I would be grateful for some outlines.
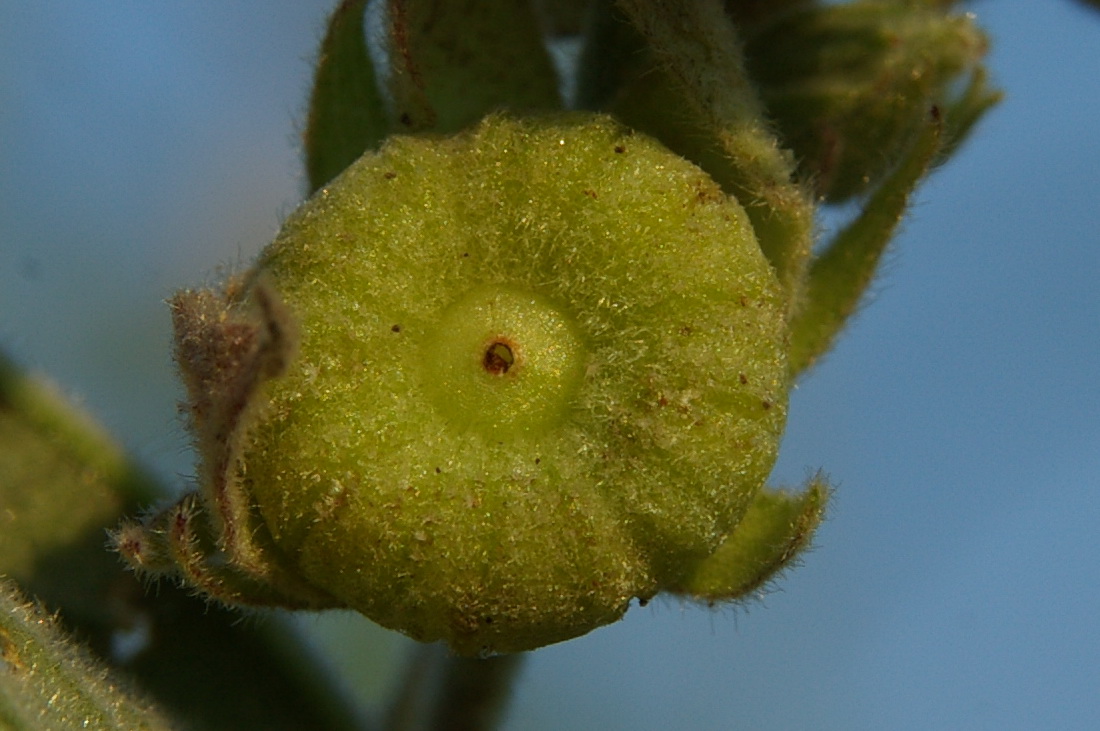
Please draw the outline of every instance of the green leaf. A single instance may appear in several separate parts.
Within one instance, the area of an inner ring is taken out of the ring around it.
[[[338,174],[365,151],[376,148],[391,129],[364,37],[364,12],[369,0],[344,0],[330,18],[327,33],[321,47],[310,102],[308,123],[305,135],[306,165],[311,193],[317,190]]]
[[[392,70],[391,87],[398,126],[409,131],[430,130],[446,134],[464,128],[496,110],[505,109],[517,112],[560,109],[559,84],[530,3],[523,0],[501,0],[490,3],[473,0],[388,0],[391,28],[389,39]]]

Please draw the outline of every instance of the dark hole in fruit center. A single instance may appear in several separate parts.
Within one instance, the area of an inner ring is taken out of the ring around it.
[[[485,352],[482,363],[485,370],[494,375],[503,375],[515,364],[515,355],[511,347],[506,343],[498,340],[491,343]]]

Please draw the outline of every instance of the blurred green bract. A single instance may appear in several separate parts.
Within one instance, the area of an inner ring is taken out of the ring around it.
[[[302,340],[287,375],[268,383],[265,413],[246,433],[241,473],[280,549],[303,576],[374,620],[423,640],[445,639],[463,652],[522,650],[573,637],[620,617],[630,601],[681,581],[733,529],[772,467],[786,411],[783,307],[778,287],[741,208],[699,169],[605,117],[581,116],[521,122],[497,116],[454,138],[397,137],[357,162],[295,214],[259,262],[260,281],[285,302]]]

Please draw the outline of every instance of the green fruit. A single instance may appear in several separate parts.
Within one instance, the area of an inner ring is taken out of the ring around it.
[[[581,115],[522,121],[495,116],[455,138],[395,137],[362,158],[296,212],[263,255],[250,281],[275,293],[292,317],[299,341],[287,374],[264,384],[265,405],[246,428],[237,476],[255,501],[285,562],[313,584],[378,622],[421,640],[444,640],[461,653],[519,651],[570,638],[620,618],[633,598],[647,599],[663,588],[681,586],[736,526],[772,468],[786,412],[786,305],[742,208],[698,168],[605,117]]]

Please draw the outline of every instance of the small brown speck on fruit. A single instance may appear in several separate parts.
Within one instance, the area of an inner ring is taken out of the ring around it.
[[[401,326],[398,324],[394,324],[391,328],[391,332],[397,333],[401,332]]]

